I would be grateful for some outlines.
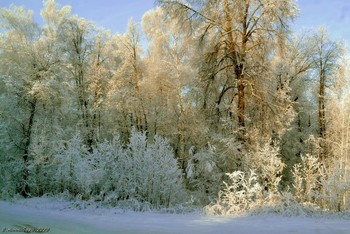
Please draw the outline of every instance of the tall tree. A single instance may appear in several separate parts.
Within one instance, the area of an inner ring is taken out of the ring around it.
[[[119,130],[122,134],[125,140],[129,138],[131,128],[134,128],[140,131],[148,131],[147,112],[144,106],[143,93],[142,86],[144,73],[143,64],[141,57],[142,53],[141,42],[141,33],[136,23],[132,20],[130,20],[128,26],[127,32],[123,35],[115,35],[113,38],[115,45],[114,57],[116,61],[113,76],[109,83],[111,88],[109,92],[109,103],[111,104],[111,108],[119,115]]]
[[[98,140],[97,138],[98,106],[100,106],[95,104],[101,100],[101,93],[99,90],[99,82],[96,73],[98,73],[103,60],[103,55],[101,54],[103,45],[103,39],[96,36],[98,33],[94,25],[82,18],[79,18],[75,16],[69,16],[59,25],[58,32],[58,36],[64,52],[64,64],[63,69],[65,70],[67,77],[67,82],[74,87],[71,94],[75,95],[78,119],[78,125],[84,136],[84,142],[88,147],[90,152]]]
[[[329,39],[325,30],[321,28],[311,39],[313,44],[315,45],[314,49],[313,58],[315,69],[317,74],[318,94],[318,112],[319,132],[319,137],[326,138],[326,109],[325,105],[326,101],[326,88],[333,83],[333,79],[332,75],[337,67],[337,63],[341,56],[341,46],[337,43]]]
[[[20,194],[26,197],[30,194],[30,189],[28,185],[29,165],[31,153],[30,151],[33,138],[33,130],[35,125],[39,120],[35,119],[40,111],[42,112],[41,106],[48,104],[55,98],[56,90],[54,86],[55,82],[55,71],[59,63],[58,57],[54,56],[51,50],[54,46],[53,41],[45,35],[39,27],[33,20],[33,12],[26,12],[22,7],[12,7],[9,9],[1,9],[0,14],[2,25],[2,29],[6,31],[1,38],[0,44],[1,50],[0,54],[1,58],[0,67],[3,81],[6,85],[6,92],[4,95],[9,98],[14,100],[6,103],[11,104],[15,104],[6,112],[7,120],[11,119],[8,131],[8,136],[12,145],[16,146],[22,153],[23,167]],[[10,126],[14,123],[15,127]]]
[[[240,138],[242,139],[246,125],[246,110],[247,106],[246,87],[252,84],[252,69],[263,52],[267,57],[267,49],[277,41],[281,41],[285,37],[285,33],[288,29],[288,22],[296,13],[296,6],[293,0],[273,1],[261,1],[241,0],[237,1],[229,0],[223,0],[189,1],[186,2],[173,0],[159,0],[160,5],[170,12],[174,13],[183,18],[199,22],[204,26],[204,32],[203,37],[211,31],[217,35],[218,42],[215,48],[223,51],[221,56],[217,58],[216,66],[214,73],[212,73],[212,80],[220,73],[229,70],[233,71],[232,79],[236,82],[229,82],[230,85],[223,85],[220,96],[220,99],[233,88],[237,91],[232,92],[230,100],[234,101],[237,94],[237,99],[236,103],[237,109],[237,126],[241,131]]]
[[[161,7],[146,13],[143,17],[142,22],[142,26],[149,43],[149,49],[145,61],[145,67],[146,73],[144,85],[147,94],[149,114],[151,124],[149,130],[154,134],[158,133],[163,135],[170,139],[174,142],[175,155],[179,158],[184,166],[187,152],[194,139],[189,135],[196,134],[197,130],[193,114],[194,110],[193,101],[190,97],[196,70],[195,67],[191,67],[191,59],[195,51],[196,45],[188,34],[188,25],[179,25],[176,20],[168,19]],[[200,117],[196,116],[197,120]]]

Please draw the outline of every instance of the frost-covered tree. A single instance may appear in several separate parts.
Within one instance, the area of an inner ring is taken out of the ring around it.
[[[89,57],[84,60],[86,66],[84,72],[79,72],[76,68],[80,67],[82,61],[74,60],[74,53],[80,51],[78,44],[74,44],[74,37],[68,34],[73,31],[63,31],[67,24],[78,21],[70,15],[70,7],[61,7],[52,0],[44,1],[44,9],[40,12],[45,24],[41,27],[34,23],[31,12],[27,12],[22,8],[12,7],[8,9],[1,9],[2,25],[3,33],[1,37],[1,83],[4,91],[2,95],[4,111],[1,116],[3,124],[4,135],[3,142],[6,147],[2,147],[5,162],[16,165],[17,169],[10,173],[16,177],[16,190],[20,189],[25,196],[29,194],[28,183],[36,182],[40,175],[45,175],[45,165],[50,163],[58,142],[62,139],[67,139],[71,138],[75,130],[77,122],[81,124],[85,136],[93,135],[95,142],[97,138],[96,130],[101,124],[101,111],[103,104],[103,90],[106,86],[101,79],[108,80],[105,62],[106,53],[105,49],[109,36],[100,30],[95,38],[89,38],[90,52]],[[78,110],[79,103],[83,103],[82,115]],[[75,115],[84,116],[84,124],[78,119]],[[80,88],[85,90],[79,93],[84,94],[75,96]],[[22,163],[17,158],[22,155]],[[82,101],[79,97],[84,97],[86,101]],[[75,51],[71,48],[78,45]]]
[[[40,26],[34,22],[32,12],[13,6],[0,12],[0,197],[10,197],[17,193],[26,196],[65,194],[72,198],[100,202],[107,205],[129,206],[137,210],[166,207],[183,202],[189,192],[197,204],[207,204],[219,196],[217,202],[206,208],[208,212],[227,214],[265,210],[284,211],[293,205],[292,210],[301,213],[305,202],[331,210],[343,211],[349,209],[349,122],[348,67],[342,46],[328,38],[324,30],[299,36],[290,34],[289,23],[297,15],[295,0],[157,0],[159,7],[146,12],[141,23],[130,21],[125,35],[112,35],[87,20],[71,14],[70,6],[62,7],[53,0],[44,0],[41,15],[44,22]]]
[[[289,88],[288,92],[294,114],[294,118],[286,130],[280,141],[281,153],[282,160],[286,165],[283,175],[283,185],[289,184],[292,180],[292,169],[295,164],[300,162],[300,155],[306,153],[305,141],[307,140],[310,134],[314,134],[314,121],[313,114],[316,110],[312,102],[310,95],[312,84],[309,78],[312,73],[313,64],[312,55],[312,45],[310,45],[307,34],[300,35],[293,35],[290,39],[286,41],[286,48],[276,61],[276,65],[278,73],[278,82],[282,85],[285,83],[289,84]]]
[[[146,13],[143,17],[142,26],[149,43],[149,47],[145,61],[146,77],[145,75],[144,86],[148,96],[143,100],[148,103],[149,117],[149,131],[152,135],[157,133],[165,136],[172,141],[175,149],[176,156],[181,160],[184,167],[188,157],[187,153],[192,144],[197,144],[201,141],[196,139],[197,134],[203,135],[200,126],[200,115],[197,111],[196,103],[193,99],[193,84],[196,74],[196,68],[192,64],[191,58],[194,56],[196,45],[188,33],[188,24],[184,25],[178,24],[176,20],[167,18],[163,9],[157,8]]]
[[[75,86],[74,87],[73,91],[76,96],[76,101],[79,112],[77,113],[79,117],[78,123],[80,127],[84,129],[84,135],[85,141],[91,150],[96,141],[95,126],[92,110],[92,100],[89,88],[93,80],[89,76],[89,72],[92,66],[92,60],[91,58],[93,46],[92,35],[94,28],[92,24],[81,18],[75,16],[71,16],[64,21],[63,21],[59,28],[59,37],[62,42],[62,46],[65,56],[65,69],[69,75],[68,82]]]
[[[128,24],[128,28],[126,33],[122,35],[116,35],[112,38],[115,50],[112,56],[116,61],[114,62],[113,75],[109,83],[108,100],[108,107],[115,112],[113,113],[118,116],[118,131],[122,133],[122,137],[126,142],[130,135],[130,129],[134,127],[140,131],[148,131],[147,109],[145,111],[143,87],[144,71],[143,62],[141,58],[142,53],[141,42],[141,33],[137,23],[132,20],[130,20]]]
[[[348,62],[346,58],[343,58],[337,69],[335,70],[334,75],[333,87],[328,92],[328,97],[326,100],[326,108],[327,118],[326,125],[327,129],[326,142],[329,152],[328,157],[330,157],[323,162],[327,167],[327,176],[323,178],[324,193],[326,193],[323,199],[327,199],[328,208],[341,211],[349,209],[349,175],[349,150],[350,143],[349,134],[349,121],[348,117],[349,113],[349,96],[348,92],[349,82],[349,75]]]
[[[318,111],[319,133],[319,137],[326,138],[326,115],[325,111],[326,109],[325,105],[326,101],[326,88],[332,84],[332,76],[334,71],[337,67],[337,63],[341,55],[341,49],[340,45],[335,42],[330,40],[327,35],[326,31],[324,29],[320,29],[312,38],[315,44],[315,48],[314,53],[312,57],[314,62],[315,68],[317,72],[318,80],[317,82],[319,87],[318,92]]]
[[[204,78],[207,84],[204,90],[205,99],[203,107],[207,107],[207,97],[209,89],[213,84],[217,83],[218,79],[222,80],[215,89],[220,91],[216,96],[213,103],[214,109],[224,104],[228,116],[236,115],[237,127],[242,131],[247,125],[247,120],[252,116],[248,114],[249,107],[261,101],[266,110],[270,106],[265,104],[265,97],[261,97],[259,91],[262,83],[268,84],[267,80],[256,79],[258,74],[264,70],[261,68],[266,66],[267,56],[271,51],[272,46],[278,44],[274,42],[283,42],[288,28],[288,21],[293,18],[296,12],[296,7],[294,1],[231,1],[227,0],[219,1],[191,1],[185,2],[179,1],[166,0],[162,1],[158,1],[169,13],[176,14],[178,18],[189,19],[202,31],[196,33],[201,35],[201,40],[206,42],[207,49],[204,55],[203,68]],[[241,133],[239,138],[244,139]],[[221,113],[220,108],[217,114]],[[236,104],[234,108],[232,104]]]
[[[17,184],[17,188],[24,197],[30,195],[30,188],[28,187],[29,165],[31,158],[31,149],[35,127],[42,121],[53,116],[45,113],[48,112],[54,112],[54,106],[59,105],[58,98],[57,78],[56,74],[60,61],[58,55],[55,51],[55,41],[43,31],[39,27],[33,20],[33,12],[26,12],[22,7],[12,7],[8,9],[1,9],[1,25],[4,32],[1,36],[1,60],[0,64],[1,74],[1,83],[4,84],[5,90],[1,97],[4,103],[4,111],[2,117],[7,126],[3,126],[6,129],[5,138],[8,144],[5,150],[3,151],[7,158],[7,162],[15,161],[21,170],[14,170],[22,175],[22,182]],[[23,160],[17,159],[20,154]]]

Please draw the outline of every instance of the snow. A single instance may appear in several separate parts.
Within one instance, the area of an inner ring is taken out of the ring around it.
[[[99,208],[95,209],[90,208],[79,210],[71,208],[72,203],[44,198],[34,198],[32,199],[20,200],[13,203],[0,201],[0,233],[6,228],[22,228],[26,227],[45,228],[50,228],[49,233],[123,233],[127,234],[146,233],[158,234],[185,233],[199,233],[203,234],[216,233],[267,233],[271,234],[288,233],[304,233],[333,234],[350,233],[350,220],[335,218],[287,217],[275,216],[271,215],[239,217],[222,217],[206,216],[199,213],[181,214],[175,214],[151,212],[145,212],[141,213],[118,209]]]

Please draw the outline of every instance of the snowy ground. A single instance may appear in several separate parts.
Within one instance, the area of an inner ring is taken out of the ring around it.
[[[198,214],[164,214],[147,212],[143,213],[139,213],[114,209],[90,209],[78,210],[68,209],[69,203],[60,201],[56,201],[39,198],[34,199],[24,200],[13,203],[0,201],[0,232],[10,229],[22,229],[27,227],[27,230],[35,230],[32,228],[50,228],[49,233],[123,233],[127,234],[136,233],[159,234],[163,233],[167,234],[172,233],[198,233],[202,234],[209,233],[260,233],[278,234],[281,233],[309,233],[326,234],[350,233],[350,221],[348,220],[329,218],[315,218],[267,216],[242,217],[238,218],[228,217],[211,217]]]

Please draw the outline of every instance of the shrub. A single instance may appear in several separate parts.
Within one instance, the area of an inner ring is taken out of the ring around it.
[[[212,215],[235,215],[243,213],[248,211],[256,206],[263,198],[262,194],[263,188],[258,182],[258,178],[255,172],[251,170],[248,174],[241,171],[236,171],[232,173],[227,174],[230,180],[230,184],[224,182],[225,188],[219,192],[219,196],[217,202],[214,204],[209,205],[204,208],[205,213]]]
[[[97,145],[90,154],[79,135],[66,142],[59,152],[55,155],[55,159],[53,165],[57,169],[54,176],[56,181],[56,191],[61,192],[68,191],[75,196],[79,196],[84,200],[88,200],[92,198],[113,205],[138,204],[146,204],[153,208],[168,207],[176,204],[187,198],[183,183],[182,173],[174,156],[173,151],[168,141],[159,136],[155,136],[152,143],[148,142],[145,133],[140,133],[133,130],[131,134],[130,141],[127,147],[123,147],[117,135],[110,143],[106,141]],[[131,206],[136,209],[138,206]],[[126,202],[128,200],[133,202]]]
[[[317,157],[308,154],[305,156],[301,156],[301,163],[294,166],[293,171],[294,182],[293,186],[295,190],[295,194],[296,198],[299,202],[314,202],[318,192],[317,190],[321,187],[319,185],[319,181],[321,174],[321,165]]]
[[[188,183],[188,187],[195,195],[195,202],[201,204],[208,204],[211,199],[214,200],[217,194],[220,189],[224,173],[219,169],[217,165],[220,165],[220,156],[215,152],[215,148],[208,143],[208,149],[199,151],[195,153],[191,149],[189,153],[191,155],[186,168],[186,174]]]
[[[265,190],[271,193],[276,193],[279,189],[278,187],[282,177],[282,172],[285,166],[281,159],[279,155],[280,149],[277,143],[269,140],[256,151],[247,155],[247,163],[256,171],[260,178],[260,182],[264,185]]]
[[[324,167],[321,171],[320,183],[322,188],[318,196],[319,201],[320,199],[320,205],[329,210],[336,211],[344,211],[349,210],[350,206],[349,204],[350,202],[349,196],[350,194],[350,176],[347,170],[347,162],[343,162],[339,160],[334,159],[330,167],[327,169]]]
[[[302,163],[294,165],[294,171],[293,169],[295,194],[297,200],[302,203],[308,203],[314,206],[320,206],[324,209],[335,211],[344,211],[349,209],[350,177],[346,169],[346,164],[345,164],[339,160],[335,159],[327,166],[320,163],[318,158],[310,155],[301,156]]]

